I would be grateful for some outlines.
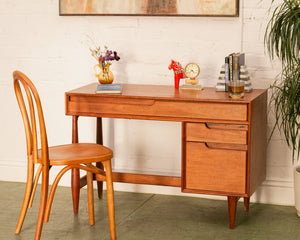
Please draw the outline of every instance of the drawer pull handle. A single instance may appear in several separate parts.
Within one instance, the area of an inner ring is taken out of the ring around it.
[[[224,124],[220,123],[222,124],[216,123],[203,123],[203,124],[207,129],[212,130],[210,129],[227,130],[243,130],[247,131],[248,130],[248,126],[247,125],[231,124]]]
[[[211,148],[206,141],[204,144],[206,148],[211,149]]]
[[[218,143],[213,143],[203,142],[202,144],[205,148],[213,150],[214,149],[224,150],[243,151],[247,151],[247,145],[241,144],[234,144]]]

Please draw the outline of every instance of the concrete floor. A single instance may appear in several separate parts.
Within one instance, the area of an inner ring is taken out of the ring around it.
[[[209,200],[200,198],[123,192],[115,192],[117,238],[121,240],[148,240],[152,239],[175,240],[183,240],[187,239],[198,240],[233,240],[238,239],[246,240],[250,239],[261,240],[295,240],[300,239],[300,220],[297,216],[294,207],[259,204],[250,204],[250,212],[243,211],[243,203],[238,203],[235,230],[229,230],[228,223],[227,201]],[[72,203],[70,189],[66,187],[59,187],[56,193],[49,221],[44,225],[41,239],[48,240],[60,239],[67,240],[80,240],[109,239],[109,231],[106,207],[106,197],[102,200],[95,199],[95,226],[88,226],[87,197],[85,189],[81,191],[79,215],[75,216],[72,211]],[[34,238],[35,228],[39,203],[39,192],[37,192],[33,207],[28,212],[23,225],[22,232],[15,236],[14,231],[23,199],[25,183],[0,182],[0,240],[29,240]]]

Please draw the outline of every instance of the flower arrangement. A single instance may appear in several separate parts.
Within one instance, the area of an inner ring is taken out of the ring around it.
[[[104,51],[102,51],[100,47],[96,47],[95,49],[90,49],[91,52],[93,57],[102,65],[103,69],[108,65],[112,65],[111,64],[110,62],[114,60],[119,61],[120,59],[120,57],[118,56],[116,51],[109,50],[107,46],[104,46]]]
[[[99,46],[96,45],[95,49],[89,48],[93,57],[100,63],[94,66],[94,68],[96,74],[95,76],[97,77],[100,84],[110,84],[112,83],[114,79],[114,75],[113,74],[110,70],[110,66],[112,61],[119,61],[120,59],[116,51],[109,50],[107,46],[105,46],[103,51]]]

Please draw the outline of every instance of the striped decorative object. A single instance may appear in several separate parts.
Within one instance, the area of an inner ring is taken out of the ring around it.
[[[245,85],[245,92],[250,92],[253,90],[252,85],[248,71],[246,66],[244,65],[240,67],[240,81],[244,81]],[[225,91],[225,65],[222,65],[216,87],[216,91]]]

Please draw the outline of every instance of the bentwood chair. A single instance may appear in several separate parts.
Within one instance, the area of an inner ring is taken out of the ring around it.
[[[16,71],[13,74],[15,94],[19,105],[25,129],[27,148],[28,167],[27,174],[27,181],[24,199],[20,215],[15,232],[17,235],[20,231],[28,208],[31,207],[33,198],[40,174],[42,174],[41,191],[40,205],[35,236],[35,240],[40,239],[42,230],[43,222],[48,222],[51,206],[56,188],[60,179],[68,170],[76,168],[87,171],[88,210],[89,216],[89,224],[94,225],[93,181],[93,175],[95,174],[107,183],[107,201],[111,239],[116,239],[115,227],[114,204],[113,186],[111,168],[111,159],[114,153],[109,148],[93,143],[80,143],[63,145],[48,147],[47,136],[42,107],[38,93],[33,83],[22,72]],[[57,175],[48,194],[49,180],[49,169],[54,166],[65,166]],[[106,170],[104,171],[91,164],[97,162],[101,162]],[[34,166],[38,164],[38,168],[34,177]],[[40,140],[40,149],[38,149],[38,140]]]

